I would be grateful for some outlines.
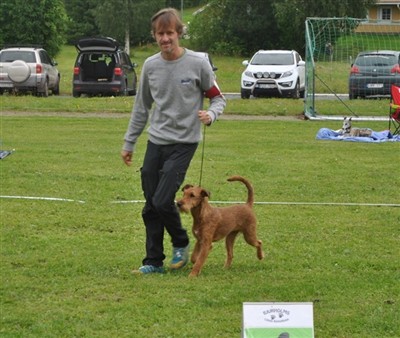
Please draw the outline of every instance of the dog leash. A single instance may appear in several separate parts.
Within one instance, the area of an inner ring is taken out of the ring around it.
[[[206,127],[206,125],[203,125],[203,140],[202,145],[201,162],[200,173],[199,182],[199,186],[201,186],[202,181],[203,165],[204,161],[205,145]]]

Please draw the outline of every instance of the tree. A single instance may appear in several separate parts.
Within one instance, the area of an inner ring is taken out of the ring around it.
[[[261,48],[267,49],[274,48],[277,42],[277,29],[275,23],[273,7],[272,8],[273,1],[228,0],[213,0],[198,14],[190,25],[189,32],[195,49],[206,49],[213,52],[229,55],[232,54],[241,54],[245,53],[249,54]]]
[[[308,17],[346,17],[365,18],[369,7],[377,1],[375,0],[344,0],[340,1],[334,0],[316,0],[312,1],[306,0],[282,0],[275,1],[274,5],[277,23],[281,40],[283,46],[291,46],[289,47],[303,53],[305,46],[305,22]]]
[[[213,52],[225,54],[244,54],[248,55],[259,49],[295,49],[303,53],[305,42],[305,21],[307,17],[339,17],[348,16],[366,18],[367,9],[375,0],[246,0],[210,0],[201,13],[197,14],[190,25],[189,32],[193,48]]]
[[[67,33],[67,43],[74,44],[78,40],[83,37],[87,37],[99,35],[99,29],[95,21],[95,9],[98,4],[98,0],[64,0],[66,10],[69,18],[68,22]]]
[[[33,1],[19,0],[2,0],[0,3],[0,39],[2,44],[23,45],[40,45],[47,50],[49,54],[53,57],[59,52],[65,41],[65,34],[67,19],[63,0],[37,0]]]
[[[165,2],[164,0],[105,0],[97,6],[95,10],[96,24],[98,25],[101,35],[110,36],[120,41],[125,41],[125,48],[129,54],[129,43],[138,44],[150,41],[152,39],[150,31],[150,19],[153,14],[164,6]]]

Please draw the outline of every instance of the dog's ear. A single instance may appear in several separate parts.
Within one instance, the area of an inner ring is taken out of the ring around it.
[[[193,187],[193,185],[188,184],[186,185],[182,188],[182,191],[186,191],[185,190]]]
[[[210,195],[210,192],[204,189],[201,190],[201,195],[203,198],[206,197],[210,197],[211,193]]]

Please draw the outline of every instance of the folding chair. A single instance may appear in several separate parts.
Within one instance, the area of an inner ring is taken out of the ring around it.
[[[391,127],[393,124],[394,132],[391,134],[394,135],[400,134],[400,87],[393,85],[391,87],[391,97],[390,101],[389,118],[389,129],[391,132]]]

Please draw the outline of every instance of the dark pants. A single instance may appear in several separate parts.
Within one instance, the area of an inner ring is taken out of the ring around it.
[[[180,215],[175,203],[175,196],[185,177],[187,170],[197,148],[197,144],[156,145],[148,141],[147,148],[141,173],[142,187],[146,201],[142,214],[143,219],[146,229],[146,256],[143,260],[143,265],[147,265],[162,266],[165,258],[163,245],[164,237],[164,228],[169,233],[173,247],[183,248],[189,244],[189,239],[186,231],[182,226]]]

